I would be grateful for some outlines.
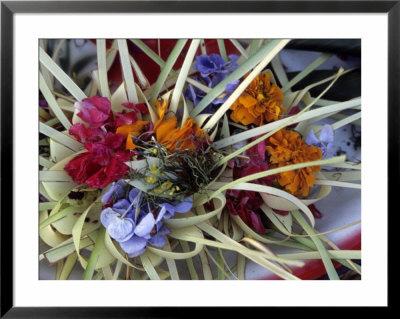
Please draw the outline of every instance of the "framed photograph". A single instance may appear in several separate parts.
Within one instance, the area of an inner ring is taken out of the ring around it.
[[[388,306],[388,214],[391,184],[398,176],[398,130],[399,24],[400,4],[396,1],[231,1],[95,1],[81,2],[1,1],[1,317],[76,317],[180,317],[180,310],[201,307],[220,313],[225,307]]]

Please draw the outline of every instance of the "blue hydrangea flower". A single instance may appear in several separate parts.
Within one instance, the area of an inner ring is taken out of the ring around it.
[[[163,225],[163,219],[167,219],[173,217],[175,212],[182,213],[189,211],[193,203],[190,197],[181,202],[177,201],[171,204],[167,203],[162,203],[157,207],[158,213],[152,208],[150,204],[144,200],[143,193],[134,187],[125,198],[128,185],[119,181],[112,185],[110,189],[103,197],[102,202],[108,202],[110,197],[115,201],[113,205],[103,210],[101,214],[100,219],[103,225],[107,230],[110,236],[119,243],[122,249],[127,253],[129,257],[134,257],[140,255],[145,251],[148,244],[160,247],[165,246],[165,236],[171,231]]]
[[[320,138],[317,138],[314,131],[310,130],[305,139],[305,142],[309,145],[313,145],[320,148],[322,151],[324,159],[325,158],[330,157],[332,156],[331,151],[334,139],[334,134],[333,130],[331,126],[327,124],[325,124],[321,130],[319,137]]]

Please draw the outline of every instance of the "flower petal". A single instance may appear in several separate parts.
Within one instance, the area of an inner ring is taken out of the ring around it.
[[[163,214],[164,214],[163,218],[168,219],[174,216],[175,210],[175,206],[172,205],[168,203],[163,203],[158,205],[163,208],[164,208]]]
[[[239,83],[239,80],[235,80],[237,81],[234,81],[230,83],[226,84],[225,91],[225,92],[229,93],[233,93],[234,89],[235,90]]]
[[[261,219],[259,215],[252,211],[250,211],[250,215],[252,227],[253,229],[262,234],[265,232],[265,229],[262,223]]]
[[[130,202],[126,199],[124,198],[116,202],[113,206],[114,209],[118,209],[126,211],[130,206]]]
[[[119,242],[123,242],[129,240],[133,235],[135,229],[135,225],[132,219],[128,218],[115,218],[112,223],[111,222],[107,228],[108,232],[111,237]]]
[[[126,191],[126,189],[127,183],[122,179],[121,179],[116,182],[113,183],[109,189],[103,196],[101,202],[105,203],[111,200],[117,200],[123,197]]]
[[[120,243],[121,248],[127,253],[130,258],[135,257],[141,254],[145,251],[147,244],[147,240],[143,238],[137,236],[133,236],[128,240]]]
[[[111,113],[111,105],[110,101],[106,98],[97,96],[94,96],[90,98],[86,98],[79,102],[76,102],[74,106],[80,111],[77,115],[90,125],[90,127],[94,128],[98,128],[104,124],[109,117]]]
[[[331,143],[333,143],[334,139],[334,133],[332,128],[329,124],[325,124],[321,130],[319,140],[320,138],[320,141],[326,144]]]
[[[129,198],[130,202],[133,202],[140,193],[140,190],[136,188],[133,188],[129,193]]]
[[[305,142],[309,145],[318,145],[319,143],[319,141],[314,132],[314,130],[310,130],[307,135],[305,139]]]
[[[107,208],[103,210],[100,216],[100,220],[103,225],[103,226],[107,228],[109,225],[113,223],[115,219],[120,217],[120,215],[117,211],[116,213],[112,208]]]
[[[150,213],[140,220],[140,221],[136,226],[134,233],[139,236],[142,237],[146,236],[146,235],[150,234],[150,233],[154,227],[155,223],[155,220],[153,214]]]
[[[185,213],[189,211],[192,207],[193,203],[193,201],[191,197],[186,197],[184,201],[181,202],[176,205],[175,206],[175,212],[180,213]]]
[[[147,241],[152,245],[155,246],[160,247],[164,246],[166,242],[165,237],[162,235],[157,234]]]
[[[167,211],[165,207],[163,205],[161,209],[159,212],[155,221],[157,223],[161,221],[164,217]]]

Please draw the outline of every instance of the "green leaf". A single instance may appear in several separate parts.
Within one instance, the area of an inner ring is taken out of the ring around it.
[[[51,264],[59,261],[75,252],[74,242],[70,242],[66,244],[62,243],[58,246],[47,251],[43,253],[44,258]],[[82,249],[90,246],[93,245],[93,241],[88,237],[81,239],[80,245],[80,249]]]
[[[228,58],[225,46],[224,39],[217,39],[217,42],[220,54],[224,61],[227,62],[228,60]]]
[[[299,222],[300,226],[310,235],[312,240],[316,246],[318,250],[321,257],[323,263],[327,272],[328,276],[331,280],[340,280],[340,279],[332,262],[330,258],[326,249],[320,239],[316,234],[312,227],[308,224],[300,213],[300,212],[296,210],[297,211],[292,211],[291,213],[295,219]]]
[[[106,98],[110,99],[111,96],[109,88],[107,72],[108,71],[107,67],[106,48],[106,43],[105,39],[97,39],[96,42],[97,49],[98,71],[99,82],[101,95]]]
[[[141,254],[140,259],[145,270],[151,280],[160,280],[160,278],[151,261],[146,255],[142,255]]]
[[[131,39],[130,41],[140,48],[143,52],[162,68],[165,66],[165,61],[164,61],[151,49],[142,41],[138,39]],[[176,74],[175,71],[171,70],[171,74]]]
[[[188,258],[187,257],[186,262],[189,272],[190,276],[192,280],[199,280],[199,278],[196,270],[194,266],[193,260],[192,258]],[[190,250],[188,242],[183,240],[181,240],[179,241],[183,251],[185,252],[189,252]]]
[[[50,108],[61,123],[64,127],[64,128],[68,130],[71,126],[71,124],[69,120],[64,113],[58,104],[55,98],[50,89],[47,85],[45,80],[42,74],[40,72],[39,75],[39,88],[47,102]]]
[[[41,122],[39,124],[39,131],[49,137],[59,142],[74,151],[77,152],[84,149],[84,145],[66,134],[62,133],[47,125]]]
[[[76,253],[75,253],[68,256],[62,268],[61,273],[59,277],[59,280],[67,280],[69,277],[75,265],[77,258],[77,257]]]
[[[103,250],[105,249],[104,242],[105,229],[104,227],[100,227],[96,237],[95,244],[94,248],[90,256],[87,266],[83,275],[83,280],[91,280],[93,276],[95,268],[102,251]]]
[[[47,168],[51,168],[54,164],[54,163],[45,158],[41,156],[39,156],[39,164],[44,167]]]
[[[129,58],[129,54],[126,40],[124,39],[117,39],[120,56],[120,58],[123,74],[124,79],[129,102],[131,102],[135,104],[138,103],[138,98],[135,85],[131,63]]]
[[[158,77],[149,100],[152,105],[153,101],[157,99],[161,91],[165,81],[168,76],[181,52],[187,41],[186,39],[179,39],[176,44],[174,48],[170,54]]]
[[[176,113],[183,88],[185,83],[192,64],[193,59],[197,51],[197,49],[201,41],[197,39],[193,39],[191,43],[180,71],[178,77],[177,81],[174,87],[169,108],[173,113]]]
[[[95,202],[93,202],[82,214],[76,222],[72,230],[72,236],[76,252],[79,259],[81,263],[83,268],[86,268],[87,264],[86,260],[80,255],[80,245],[82,230],[86,217],[95,204]]]
[[[83,99],[88,97],[85,94],[73,80],[54,62],[42,48],[39,48],[39,58],[41,63],[51,72],[68,91],[75,97],[77,101],[81,101]]]
[[[248,57],[249,57],[247,52],[246,51],[239,42],[238,40],[234,39],[230,39],[231,42],[236,48],[244,58],[248,59]]]
[[[47,219],[40,223],[39,228],[40,229],[41,229],[53,223],[70,214],[72,214],[75,212],[80,212],[82,211],[80,207],[78,207],[70,206],[66,208],[55,213],[51,215]]]

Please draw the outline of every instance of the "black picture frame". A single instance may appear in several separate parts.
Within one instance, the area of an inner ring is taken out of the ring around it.
[[[170,13],[205,12],[221,13],[228,12],[241,12],[252,13],[256,12],[277,13],[388,13],[388,106],[390,115],[388,119],[389,139],[388,167],[390,172],[388,176],[388,197],[389,209],[394,200],[396,188],[394,184],[399,178],[398,168],[399,158],[399,127],[398,123],[400,104],[399,86],[400,70],[400,0],[394,1],[1,1],[1,177],[1,212],[0,216],[1,228],[1,275],[0,279],[1,293],[1,318],[136,318],[176,318],[185,316],[183,310],[188,308],[139,308],[89,307],[85,308],[75,307],[66,308],[56,307],[42,307],[32,308],[14,307],[13,300],[13,247],[12,243],[13,233],[13,200],[13,168],[13,120],[11,111],[13,104],[13,19],[15,13],[111,13],[144,12]],[[226,309],[220,308],[213,310],[212,315],[226,315]],[[234,314],[247,313],[246,308],[241,308],[238,313],[236,309]],[[203,314],[210,310],[204,309],[196,312],[197,316]],[[393,227],[394,222],[387,225]],[[387,304],[390,306],[390,297]]]

